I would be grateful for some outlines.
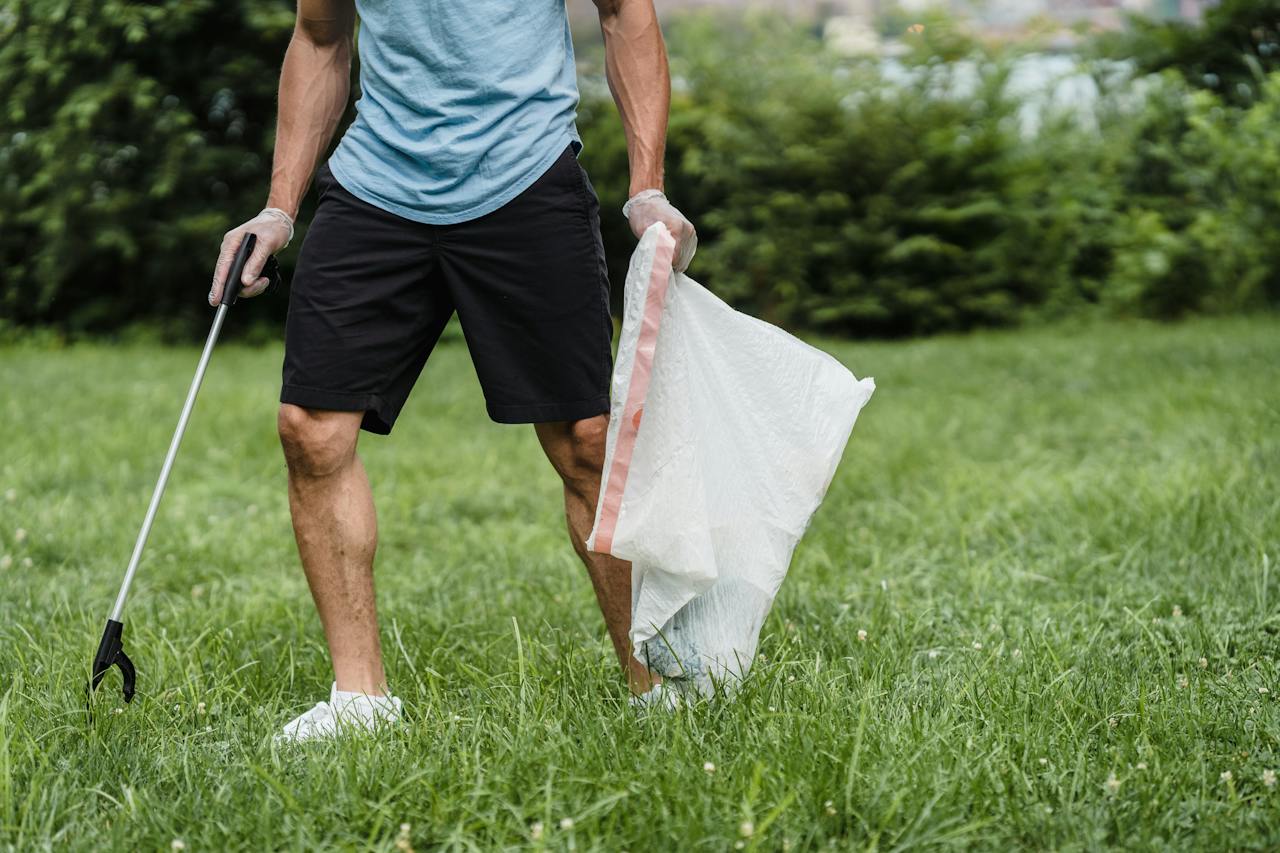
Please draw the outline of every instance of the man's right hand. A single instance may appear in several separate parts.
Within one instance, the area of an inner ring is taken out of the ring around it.
[[[294,231],[292,219],[283,211],[277,208],[267,208],[249,221],[227,232],[223,238],[208,298],[211,305],[216,306],[220,303],[224,283],[233,259],[245,236],[251,233],[256,236],[256,244],[243,272],[240,297],[247,298],[261,294],[269,284],[269,279],[261,274],[267,259],[287,246],[292,238]]]

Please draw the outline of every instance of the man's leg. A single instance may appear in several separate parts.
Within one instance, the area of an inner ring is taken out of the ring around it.
[[[565,510],[571,542],[587,569],[615,651],[627,674],[630,688],[635,693],[642,693],[661,680],[632,656],[629,638],[631,599],[631,566],[629,562],[587,551],[585,542],[593,525],[604,459],[608,417],[601,415],[593,418],[566,422],[540,423],[535,425],[540,443],[564,484]]]
[[[375,695],[386,695],[386,681],[382,662],[373,583],[373,562],[377,536],[375,511],[370,487],[356,448],[363,413],[316,410],[283,403],[279,411],[278,428],[288,468],[290,510],[299,553],[328,642],[338,690]]]

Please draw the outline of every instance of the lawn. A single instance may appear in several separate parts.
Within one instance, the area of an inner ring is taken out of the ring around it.
[[[391,684],[408,706],[410,722],[388,739],[278,749],[270,737],[287,719],[326,695],[331,676],[292,540],[274,422],[280,349],[228,346],[217,353],[126,614],[126,643],[140,670],[140,696],[122,711],[114,671],[91,724],[83,711],[82,681],[112,601],[198,352],[147,346],[0,349],[0,849],[260,850],[273,848],[679,850],[1019,848],[1276,849],[1280,844],[1280,676],[1280,318],[1046,329],[896,343],[824,344],[859,375],[874,375],[880,388],[860,418],[837,477],[798,552],[762,639],[762,656],[736,702],[638,718],[628,707],[588,584],[563,535],[558,484],[530,429],[489,424],[463,347],[449,344],[434,356],[393,436],[362,441],[380,512],[379,595]]]

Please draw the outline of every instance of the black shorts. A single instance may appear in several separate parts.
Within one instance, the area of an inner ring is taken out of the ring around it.
[[[609,290],[596,195],[571,145],[534,184],[494,213],[455,225],[431,225],[408,220],[362,201],[343,188],[325,166],[316,175],[320,204],[302,247],[290,294],[281,401],[308,408],[366,412],[361,427],[375,433],[388,434],[448,320],[456,309],[492,420],[507,423],[576,420],[608,412],[612,325],[609,313]]]

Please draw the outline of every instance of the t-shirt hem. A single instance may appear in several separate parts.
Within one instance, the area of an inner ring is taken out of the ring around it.
[[[330,157],[328,165],[333,176],[344,189],[361,200],[383,210],[409,220],[431,225],[452,225],[480,218],[497,210],[527,189],[556,161],[566,146],[572,144],[580,151],[582,143],[575,129],[569,129],[557,136],[555,141],[529,170],[500,193],[486,197],[483,202],[460,211],[445,213],[429,213],[384,199],[361,184],[359,180],[347,171],[341,160],[341,148]]]

